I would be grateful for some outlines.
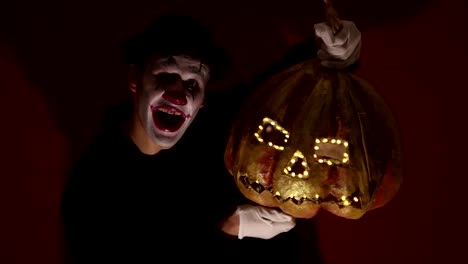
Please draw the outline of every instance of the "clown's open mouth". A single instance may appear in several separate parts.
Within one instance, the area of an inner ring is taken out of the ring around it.
[[[312,197],[303,197],[299,198],[295,197],[284,197],[280,194],[278,192],[274,191],[272,187],[265,187],[260,183],[256,181],[251,182],[247,176],[240,176],[239,180],[241,181],[246,189],[251,189],[259,193],[266,191],[270,192],[278,201],[283,202],[281,203],[290,201],[297,205],[299,205],[306,201],[312,202],[316,204],[327,203],[325,202],[337,204],[340,208],[350,206],[358,209],[362,209],[360,199],[356,199],[359,197],[359,190],[349,196],[339,198],[334,196],[330,194],[325,197],[318,197],[320,196]]]
[[[165,105],[151,107],[153,120],[156,127],[161,130],[169,132],[174,132],[178,130],[182,126],[186,119],[186,115],[181,111],[173,107]]]

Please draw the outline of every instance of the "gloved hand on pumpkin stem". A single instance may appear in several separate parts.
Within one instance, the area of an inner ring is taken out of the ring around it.
[[[251,237],[265,239],[270,239],[281,233],[290,231],[295,225],[295,218],[275,208],[253,205],[240,205],[235,212],[224,224],[222,230],[227,233],[233,235],[238,236],[239,240],[245,237]]]
[[[359,60],[361,47],[361,34],[354,23],[350,21],[342,21],[343,27],[335,36],[331,27],[328,26],[325,22],[316,24],[314,25],[315,35],[320,42],[320,46],[317,52],[317,55],[320,60],[322,65],[329,68],[342,69],[347,67],[355,63]]]

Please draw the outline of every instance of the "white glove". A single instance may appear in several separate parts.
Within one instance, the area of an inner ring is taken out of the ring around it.
[[[355,63],[360,58],[361,40],[361,34],[354,23],[350,21],[342,21],[343,27],[338,33],[337,35],[334,35],[332,30],[325,22],[316,24],[314,26],[316,37],[321,40],[321,46],[317,53],[322,65],[329,68],[342,69]]]
[[[237,208],[237,212],[240,221],[239,228],[238,238],[241,239],[244,237],[252,237],[264,239],[270,239],[281,233],[286,232],[293,228],[295,225],[295,218],[282,212],[277,209],[260,206],[248,205],[242,205]]]

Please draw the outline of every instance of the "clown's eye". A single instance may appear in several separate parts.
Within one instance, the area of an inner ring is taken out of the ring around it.
[[[320,139],[316,139],[314,147],[315,152],[314,157],[315,161],[325,164],[330,165],[344,165],[349,164],[349,159],[348,142],[340,139],[328,138],[324,138]]]
[[[267,117],[262,120],[262,124],[258,126],[258,130],[255,134],[255,136],[259,142],[265,143],[274,148],[278,150],[284,150],[284,144],[288,142],[289,136],[289,132],[283,128],[275,121]]]
[[[190,91],[195,91],[199,89],[199,85],[197,81],[194,79],[189,79],[182,82],[184,83],[184,87]]]

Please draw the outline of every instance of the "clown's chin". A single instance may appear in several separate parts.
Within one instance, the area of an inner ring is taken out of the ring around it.
[[[155,126],[159,129],[163,131],[170,132],[174,132],[178,131],[185,121],[185,120],[184,116],[178,113],[169,111],[164,111],[164,109],[156,109],[153,113],[152,115]]]

